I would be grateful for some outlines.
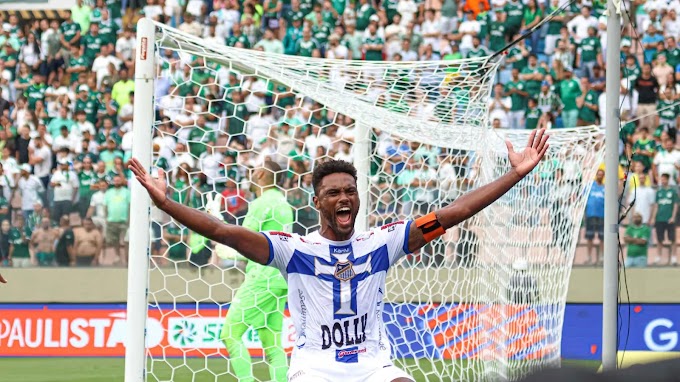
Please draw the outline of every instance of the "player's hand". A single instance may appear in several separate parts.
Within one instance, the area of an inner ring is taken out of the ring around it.
[[[7,283],[6,279],[4,279],[4,278],[0,273],[0,283]]]
[[[220,220],[220,221],[224,220],[224,219],[221,213],[223,202],[223,198],[221,194],[216,192],[214,193],[210,193],[206,196],[207,202],[205,208],[207,213]]]
[[[522,177],[524,177],[534,169],[544,156],[549,146],[547,142],[549,135],[545,134],[545,130],[544,128],[537,131],[536,130],[532,131],[525,149],[519,153],[514,151],[512,143],[508,140],[506,140],[506,144],[508,151],[508,158],[513,169]]]
[[[129,163],[128,168],[132,171],[136,178],[147,191],[152,200],[156,206],[160,207],[166,200],[167,189],[166,178],[164,170],[158,168],[158,178],[154,179],[136,158],[132,158]]]

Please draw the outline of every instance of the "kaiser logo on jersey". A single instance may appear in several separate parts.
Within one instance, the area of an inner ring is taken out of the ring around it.
[[[334,255],[347,255],[351,253],[352,251],[351,246],[331,246],[331,253]]]

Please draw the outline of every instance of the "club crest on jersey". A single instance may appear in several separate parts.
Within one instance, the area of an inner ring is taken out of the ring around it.
[[[356,275],[351,262],[338,262],[335,266],[335,272],[334,274],[335,278],[341,281],[348,281],[355,277]]]

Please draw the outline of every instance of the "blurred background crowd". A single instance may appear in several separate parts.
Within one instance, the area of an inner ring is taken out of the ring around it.
[[[550,20],[506,52],[488,105],[493,128],[526,129],[603,125],[606,65],[605,50],[621,48],[621,109],[622,119],[619,179],[631,207],[623,234],[630,266],[676,264],[677,187],[680,152],[675,148],[680,94],[680,1],[650,0],[624,1],[622,46],[606,47],[605,1],[593,0],[283,0],[80,0],[57,19],[30,19],[3,12],[0,17],[0,256],[3,266],[55,266],[126,265],[131,173],[125,168],[132,151],[136,20],[148,17],[214,43],[272,53],[339,59],[402,61],[452,60],[486,56],[502,50],[550,14]],[[225,221],[238,224],[253,197],[248,181],[248,171],[269,157],[287,169],[282,185],[297,215],[294,231],[303,234],[317,226],[318,214],[312,207],[311,173],[315,164],[333,157],[353,162],[354,120],[301,97],[279,84],[225,70],[217,71],[218,81],[209,81],[212,71],[203,63],[180,57],[164,50],[163,80],[156,85],[156,117],[158,125],[153,140],[154,164],[167,172],[174,200],[200,209],[205,203],[204,193],[215,190],[224,196]],[[436,200],[451,200],[471,185],[476,173],[473,153],[442,152],[432,147],[395,139],[375,130],[372,189],[379,197],[369,223],[379,225],[412,213],[424,213]],[[219,261],[209,256],[211,244],[154,210],[154,255],[173,260],[191,259],[198,264]],[[600,261],[604,211],[603,166],[589,194],[576,264],[596,264]],[[539,175],[550,179],[563,175],[562,168]],[[462,263],[447,251],[441,263]],[[453,248],[454,253],[475,251],[471,248]]]

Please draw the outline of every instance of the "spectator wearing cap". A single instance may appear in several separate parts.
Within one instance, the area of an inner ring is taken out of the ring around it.
[[[576,101],[578,97],[582,95],[582,91],[579,82],[572,77],[572,71],[568,69],[564,69],[564,79],[560,82],[559,89],[559,94],[563,104],[562,115],[563,126],[566,128],[571,128],[576,127],[578,122],[579,108]]]
[[[32,166],[26,163],[20,166],[20,175],[17,181],[17,186],[15,190],[21,198],[21,207],[24,218],[27,218],[33,211],[35,203],[41,201],[41,195],[45,192],[45,188],[39,178],[31,174]]]
[[[55,223],[59,222],[62,216],[68,216],[72,211],[78,196],[79,181],[78,176],[74,171],[70,169],[70,164],[66,159],[60,159],[59,164],[50,181],[50,185],[53,189],[53,202],[52,218]]]
[[[84,112],[86,120],[90,122],[94,125],[97,121],[98,102],[95,98],[90,96],[90,88],[86,85],[82,85],[78,86],[78,95],[76,99],[75,106],[74,110],[77,118],[79,112]]]

